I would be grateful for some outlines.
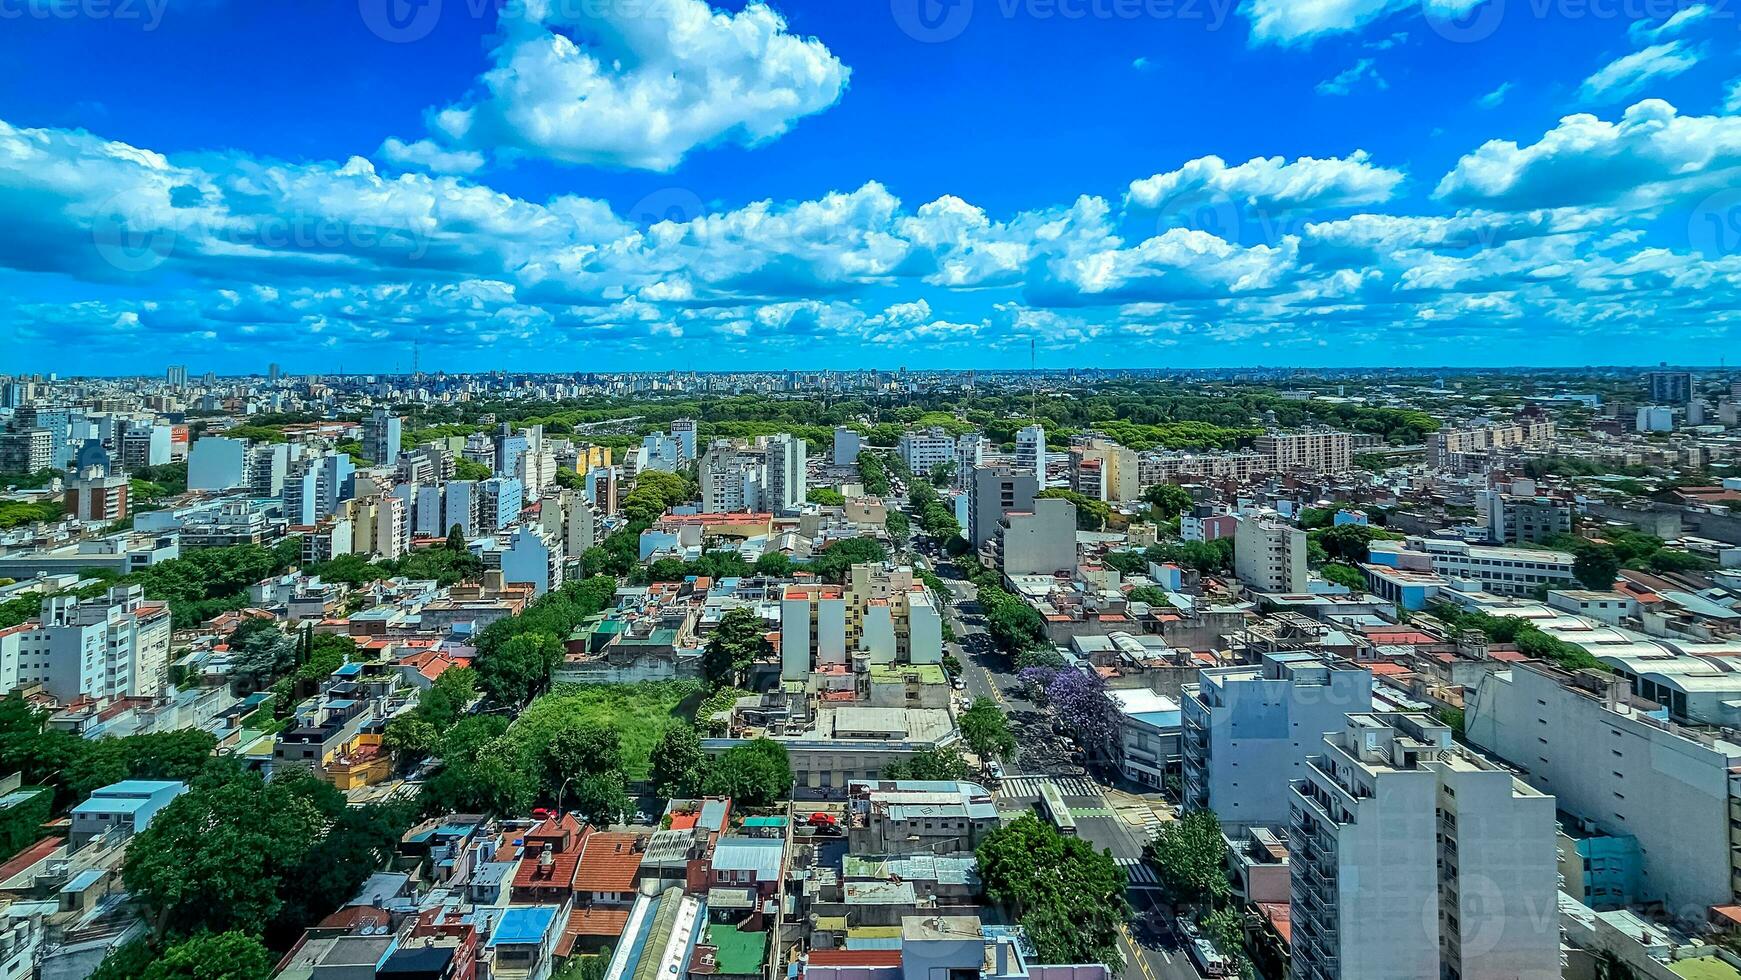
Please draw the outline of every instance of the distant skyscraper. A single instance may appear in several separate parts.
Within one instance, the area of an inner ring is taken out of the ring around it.
[[[185,389],[187,385],[188,371],[185,365],[170,366],[166,373],[166,383],[171,387],[178,389]]]
[[[269,383],[275,385],[278,381],[280,377],[280,366],[276,363],[271,363],[268,367],[268,377]]]
[[[1650,400],[1653,404],[1664,405],[1683,405],[1692,399],[1692,376],[1690,372],[1660,370],[1646,373],[1645,378]]]

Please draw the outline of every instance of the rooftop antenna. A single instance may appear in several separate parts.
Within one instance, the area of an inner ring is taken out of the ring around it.
[[[1036,386],[1037,354],[1036,339],[1030,336],[1030,367],[1031,423],[1037,424],[1037,390]]]

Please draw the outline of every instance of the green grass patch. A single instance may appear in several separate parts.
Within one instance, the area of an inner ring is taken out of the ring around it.
[[[701,683],[686,681],[663,681],[638,684],[563,684],[533,701],[512,724],[507,735],[518,748],[527,749],[548,743],[555,732],[572,723],[589,723],[616,731],[621,741],[627,777],[633,780],[648,778],[650,753],[665,731],[674,725],[690,723],[706,691]]]

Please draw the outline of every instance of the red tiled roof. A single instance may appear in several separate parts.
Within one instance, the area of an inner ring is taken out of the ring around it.
[[[1377,676],[1397,676],[1410,673],[1409,669],[1403,665],[1386,662],[1379,662],[1368,665],[1371,673]]]
[[[628,909],[622,909],[599,907],[575,908],[571,913],[565,932],[570,935],[612,937],[620,936],[624,930],[630,914]]]
[[[386,910],[372,906],[351,906],[333,912],[318,923],[317,928],[326,929],[339,929],[350,931],[365,925],[389,925],[392,917]]]
[[[588,836],[574,880],[574,889],[579,892],[630,892],[634,890],[634,881],[641,863],[642,852],[636,847],[640,840],[635,834],[597,832]]]
[[[900,967],[902,960],[901,951],[897,949],[828,949],[824,950],[812,950],[809,954],[809,963],[818,966],[860,967]]]
[[[47,837],[31,845],[0,866],[0,881],[8,880],[47,857],[65,842],[65,837]]]

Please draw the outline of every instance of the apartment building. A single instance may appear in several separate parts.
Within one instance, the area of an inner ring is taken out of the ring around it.
[[[1343,729],[1347,714],[1371,711],[1372,676],[1366,668],[1324,659],[1304,651],[1267,653],[1260,664],[1201,670],[1196,683],[1182,686],[1180,696],[1182,735],[1181,762],[1184,807],[1190,811],[1212,810],[1225,827],[1282,826],[1289,820],[1290,792],[1287,780],[1302,778],[1307,758],[1321,750],[1323,737]]]
[[[362,455],[376,465],[392,465],[396,463],[402,447],[402,420],[385,409],[376,408],[362,421]]]
[[[1369,563],[1390,567],[1414,567],[1422,554],[1433,571],[1444,579],[1478,583],[1484,591],[1511,596],[1532,596],[1539,587],[1562,588],[1576,582],[1573,555],[1566,552],[1478,545],[1458,540],[1411,537],[1404,542],[1376,541],[1371,543],[1368,557]]]
[[[1046,461],[1046,435],[1044,427],[1038,424],[1030,424],[1017,431],[1015,444],[1014,463],[1015,468],[1028,470],[1036,474],[1043,486]]]
[[[1348,715],[1344,728],[1324,738],[1322,752],[1309,758],[1304,777],[1293,781],[1289,847],[1292,976],[1307,980],[1557,980],[1561,977],[1555,799],[1520,782],[1509,772],[1453,745],[1450,729],[1421,714],[1365,713]]]
[[[807,448],[805,440],[783,433],[767,437],[764,446],[764,456],[766,469],[764,481],[766,506],[779,513],[793,513],[807,502]]]
[[[1090,498],[1116,503],[1135,501],[1140,493],[1140,465],[1136,452],[1106,439],[1091,438],[1073,441],[1070,451],[1071,488]]]
[[[700,461],[699,476],[702,492],[702,512],[707,513],[733,513],[743,511],[761,511],[768,506],[766,487],[767,473],[767,452],[763,449],[738,446],[726,440],[713,442]]]
[[[862,658],[864,668],[893,664],[941,664],[942,652],[941,616],[934,598],[909,566],[867,563],[851,567],[844,587],[825,584],[788,586],[780,598],[782,680],[799,681],[808,679],[813,670],[849,668]]]
[[[860,433],[843,426],[835,429],[834,433],[831,460],[833,466],[842,467],[856,465],[862,442]]]
[[[1476,493],[1476,510],[1484,517],[1490,542],[1501,545],[1539,542],[1551,536],[1570,534],[1572,527],[1572,508],[1569,500],[1539,495],[1532,492],[1509,492],[1498,490],[1484,490]]]
[[[1003,518],[1012,511],[1032,512],[1039,487],[1038,478],[1031,472],[1004,466],[986,466],[974,470],[972,488],[968,495],[968,539],[976,550],[991,540]]]
[[[1239,522],[1234,538],[1234,563],[1236,576],[1254,591],[1272,593],[1303,592],[1307,586],[1307,539],[1304,531],[1271,516],[1246,517]]]
[[[1268,459],[1274,470],[1283,472],[1305,470],[1321,473],[1342,473],[1353,469],[1353,437],[1350,433],[1330,430],[1310,430],[1298,432],[1267,432],[1255,440],[1254,449],[1257,454]]]
[[[0,633],[0,681],[7,689],[40,684],[62,705],[81,698],[158,697],[166,686],[172,620],[166,603],[146,602],[141,586],[115,586],[100,598],[82,601],[69,594],[44,597],[37,620]]]
[[[284,484],[284,500],[287,523],[293,526],[312,526],[333,513],[344,498],[355,470],[354,462],[347,453],[329,451],[318,455],[306,455],[292,464]]]
[[[1493,451],[1513,449],[1548,449],[1554,444],[1557,433],[1555,422],[1543,416],[1524,414],[1509,422],[1460,427],[1446,426],[1426,438],[1426,461],[1431,468],[1458,469],[1466,460],[1482,457]]]
[[[1529,784],[1557,796],[1560,808],[1611,835],[1635,837],[1642,862],[1636,881],[1640,901],[1660,903],[1670,918],[1703,922],[1708,906],[1731,904],[1741,893],[1741,833],[1731,815],[1741,811],[1741,747],[1727,729],[1675,725],[1661,706],[1633,695],[1626,677],[1592,672],[1569,672],[1547,663],[1525,662],[1486,676],[1464,698],[1469,743],[1518,767]]]
[[[130,481],[127,477],[102,475],[96,470],[90,475],[70,481],[65,490],[64,502],[67,515],[86,523],[106,523],[123,520],[127,516]]]
[[[956,439],[939,425],[922,430],[903,432],[897,443],[897,453],[910,472],[917,475],[927,475],[939,466],[956,462]]]
[[[1071,501],[1059,498],[1034,499],[1031,512],[1011,511],[1000,520],[994,540],[993,559],[1006,575],[1049,575],[1061,572],[1074,573],[1077,566],[1076,507]]]

